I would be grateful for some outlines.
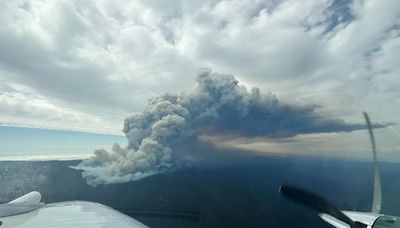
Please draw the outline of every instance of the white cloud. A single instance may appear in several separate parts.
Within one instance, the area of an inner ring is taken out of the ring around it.
[[[397,114],[400,110],[399,79],[399,67],[400,2],[396,0],[370,0],[340,1],[336,0],[282,1],[267,1],[255,0],[233,1],[115,1],[26,1],[0,1],[0,79],[7,83],[23,85],[38,97],[33,98],[19,91],[8,94],[2,90],[2,101],[10,114],[1,114],[0,122],[11,122],[12,118],[24,118],[24,123],[31,124],[40,119],[42,126],[62,127],[67,123],[83,123],[70,128],[98,130],[96,119],[113,132],[120,130],[123,118],[131,113],[141,111],[148,99],[164,92],[190,91],[193,87],[197,69],[204,66],[211,67],[217,72],[232,73],[247,84],[257,86],[266,91],[272,91],[285,99],[305,103],[321,104],[325,112],[350,121],[361,119],[360,110],[369,111],[375,120],[400,123]],[[56,118],[66,120],[57,124]],[[26,110],[35,110],[30,116]]]
[[[44,128],[70,130],[76,130],[93,132],[121,134],[121,132],[115,131],[115,126],[117,122],[114,120],[110,126],[110,123],[104,124],[102,118],[77,111],[63,108],[57,106],[48,101],[46,98],[34,93],[25,90],[17,85],[10,85],[0,81],[0,125],[23,126],[29,127]]]

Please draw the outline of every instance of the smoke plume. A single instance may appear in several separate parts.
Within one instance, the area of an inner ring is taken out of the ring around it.
[[[340,120],[324,118],[316,112],[317,107],[312,105],[306,106],[291,105],[279,102],[275,95],[262,93],[258,88],[253,88],[249,91],[246,87],[239,85],[238,81],[231,75],[213,73],[208,69],[201,69],[197,77],[197,87],[192,93],[176,95],[167,94],[151,99],[142,112],[133,115],[125,119],[123,131],[126,135],[129,143],[124,148],[117,144],[113,146],[112,151],[96,150],[91,158],[83,161],[77,166],[72,168],[84,171],[82,173],[88,184],[95,186],[99,184],[118,183],[138,180],[144,177],[172,169],[180,162],[179,155],[172,150],[174,145],[200,132],[232,133],[250,137],[255,136],[262,136],[282,138],[295,136],[296,134],[348,131],[366,128],[359,124],[348,124]]]

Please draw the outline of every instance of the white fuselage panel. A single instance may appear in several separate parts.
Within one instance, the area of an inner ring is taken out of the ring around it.
[[[69,201],[67,202],[51,203],[47,204],[41,208],[22,214],[0,218],[2,224],[2,228],[10,227],[21,228],[51,227],[58,228],[64,227],[83,228],[90,228],[99,227],[103,228],[110,227],[114,228],[118,227],[143,228],[148,227],[134,219],[111,208],[98,203],[79,201]]]
[[[344,214],[354,221],[357,221],[362,223],[370,227],[373,225],[376,220],[377,219],[381,216],[382,216],[381,214],[369,213],[365,212],[347,211],[342,211]]]

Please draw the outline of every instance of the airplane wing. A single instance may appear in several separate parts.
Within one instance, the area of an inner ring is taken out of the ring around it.
[[[55,227],[53,228],[71,227],[78,228],[111,227],[115,228],[116,227],[146,228],[147,226],[134,219],[107,206],[98,203],[82,201],[70,201],[45,204],[40,201],[40,193],[36,192],[32,192],[8,203],[2,204],[0,206],[0,226],[5,228],[9,227],[22,228]]]

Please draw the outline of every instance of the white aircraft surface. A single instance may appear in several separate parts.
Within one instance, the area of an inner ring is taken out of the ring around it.
[[[282,185],[279,192],[285,197],[297,203],[317,211],[320,218],[331,225],[338,228],[400,228],[400,217],[380,214],[382,203],[382,199],[380,175],[378,167],[376,147],[372,127],[367,113],[364,112],[364,116],[368,127],[372,147],[374,167],[374,187],[372,207],[370,212],[344,211],[339,210],[325,199],[315,194],[296,187]]]
[[[41,194],[35,191],[27,194],[5,204],[0,204],[0,228],[6,228],[10,227],[21,228],[36,228],[40,227],[57,228],[72,228],[106,228],[110,227],[115,228],[146,228],[147,226],[134,219],[107,206],[98,203],[82,201],[71,201],[52,203],[47,204],[40,202],[41,198]]]

